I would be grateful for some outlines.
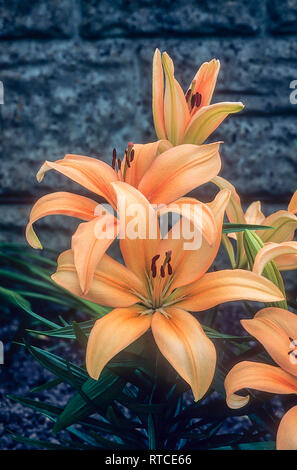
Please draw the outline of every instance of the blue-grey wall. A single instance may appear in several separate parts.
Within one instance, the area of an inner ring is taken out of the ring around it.
[[[32,203],[41,195],[54,190],[78,190],[77,186],[59,175],[47,174],[41,186],[35,181],[35,173],[45,159],[55,160],[67,153],[79,153],[91,156],[102,156],[106,161],[110,161],[113,146],[123,150],[129,140],[136,142],[145,142],[155,139],[151,111],[151,63],[155,46],[167,51],[175,61],[176,76],[186,87],[200,63],[215,57],[221,60],[221,70],[214,100],[244,101],[246,108],[240,115],[229,117],[212,138],[225,140],[222,151],[223,174],[233,182],[246,203],[259,198],[264,201],[268,212],[287,205],[290,196],[296,187],[297,152],[296,143],[297,105],[290,103],[290,81],[297,79],[297,0],[175,0],[131,0],[0,0],[0,79],[4,85],[4,104],[0,106],[1,139],[0,168],[1,239],[23,239],[23,230]],[[54,219],[57,227],[54,236],[51,230],[53,219],[45,220],[38,225],[42,240],[52,246],[68,248],[69,238],[65,233],[73,227],[71,220],[62,217]]]

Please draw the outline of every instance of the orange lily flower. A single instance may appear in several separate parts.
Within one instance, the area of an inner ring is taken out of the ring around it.
[[[243,388],[251,388],[256,390],[278,394],[297,394],[297,316],[291,312],[278,308],[264,308],[255,315],[254,319],[248,320],[241,320],[243,327],[253,336],[262,343],[266,350],[279,367],[266,364],[247,361],[241,362],[234,366],[228,374],[225,380],[225,386],[227,398],[227,402],[230,408],[239,408],[246,405],[249,400],[249,396],[240,396],[235,393]],[[277,449],[282,450],[297,450],[297,436],[296,432],[297,422],[297,407],[296,405],[283,416],[278,429],[276,441]]]
[[[229,182],[220,176],[216,176],[212,181],[221,189],[227,189],[231,191],[230,201],[226,210],[228,218],[231,223],[239,223],[259,225],[274,227],[274,229],[256,231],[257,234],[265,244],[271,242],[278,244],[284,242],[291,241],[297,228],[297,218],[295,214],[297,213],[297,192],[296,190],[290,201],[287,210],[279,210],[266,217],[261,210],[261,201],[254,201],[247,209],[245,213],[242,208],[240,198],[234,186]],[[294,269],[294,257],[290,257],[290,261],[285,254],[282,260],[281,255],[275,260],[279,270]],[[242,233],[234,233],[227,236],[236,239],[241,252],[240,263],[240,267],[244,266],[246,259],[242,242]],[[288,264],[293,267],[287,268]]]
[[[161,55],[160,51],[156,49],[153,60],[153,74],[152,78],[153,84],[153,95],[152,104],[154,123],[156,132],[159,139],[167,139],[174,145],[178,145],[184,143],[189,143],[202,144],[208,137],[221,123],[229,114],[238,112],[242,110],[244,106],[241,102],[223,102],[210,105],[216,82],[220,66],[219,60],[213,59],[212,61],[203,63],[197,72],[186,94],[184,94],[180,85],[174,76],[174,65],[172,60],[169,55],[165,52]],[[163,69],[166,77],[165,90],[164,92],[164,82]]]
[[[282,271],[293,270],[297,269],[297,241],[290,241],[288,242],[276,243],[270,242],[265,244],[260,250],[257,254],[254,262],[253,271],[261,275],[266,264],[273,260],[276,264],[279,270]]]
[[[211,245],[204,237],[200,248],[193,250],[183,250],[184,243],[190,242],[181,234],[180,238],[174,237],[175,230],[180,227],[180,220],[170,231],[167,238],[161,238],[157,213],[147,199],[135,188],[123,182],[116,182],[112,184],[119,200],[124,201],[119,207],[119,220],[121,225],[121,234],[126,233],[134,219],[128,215],[126,209],[136,204],[140,209],[137,224],[144,237],[120,237],[120,247],[126,267],[105,254],[96,266],[95,274],[88,293],[84,294],[81,289],[74,262],[73,252],[70,250],[59,255],[57,272],[51,277],[57,284],[77,295],[89,300],[115,308],[96,322],[89,336],[86,357],[87,370],[90,376],[97,380],[108,361],[151,328],[155,340],[161,352],[181,376],[191,387],[196,401],[202,398],[210,386],[215,371],[216,355],[214,346],[204,332],[199,323],[188,311],[202,311],[224,302],[241,299],[264,301],[276,301],[284,298],[277,287],[265,278],[251,272],[238,270],[228,270],[206,273],[218,251],[225,208],[229,199],[229,191],[221,191],[208,206],[191,199],[187,202],[202,206],[204,219],[208,231],[214,226]],[[155,238],[149,237],[149,220],[155,223]]]
[[[46,161],[37,174],[37,181],[41,181],[48,170],[53,169],[73,180],[99,196],[103,197],[116,210],[116,194],[111,183],[118,181],[124,181],[137,188],[154,204],[167,204],[182,196],[196,187],[208,181],[219,172],[221,164],[219,152],[219,143],[215,143],[201,146],[187,144],[172,148],[171,144],[167,141],[159,141],[145,145],[129,143],[123,160],[118,159],[115,150],[111,166],[97,159],[78,155],[66,155],[64,159],[54,162]],[[88,291],[97,263],[118,233],[116,220],[110,213],[106,214],[101,206],[89,198],[66,192],[57,192],[44,196],[38,200],[32,209],[29,222],[26,229],[26,236],[29,243],[33,248],[43,248],[31,225],[39,219],[48,215],[62,214],[82,219],[86,222],[80,224],[72,238],[72,245],[75,263],[83,292]],[[106,237],[96,237],[95,229],[97,223],[106,224],[110,227]]]

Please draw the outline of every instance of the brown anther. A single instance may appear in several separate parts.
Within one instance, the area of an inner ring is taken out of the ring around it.
[[[191,108],[193,108],[195,106],[196,96],[197,95],[193,95],[191,98]]]
[[[193,90],[189,89],[188,90],[185,97],[186,101],[188,102],[191,95],[192,91]]]
[[[119,170],[121,170],[121,161],[119,158],[117,161]]]
[[[116,154],[116,150],[114,147],[113,151],[112,166],[112,167],[115,171],[116,160],[117,152]]]
[[[195,106],[198,107],[200,106],[202,100],[202,96],[198,91],[195,95],[196,99],[195,97]]]
[[[165,253],[165,259],[163,264],[162,266],[165,274],[165,267],[167,263],[168,276],[169,275],[171,275],[173,271],[170,262],[171,260],[172,250],[170,250]]]
[[[165,276],[165,270],[163,264],[160,269],[160,273],[162,278],[166,277]]]
[[[131,151],[130,157],[130,161],[131,163],[134,159],[134,156],[135,152],[133,148]]]
[[[159,259],[160,255],[158,254],[156,255],[152,258],[151,265],[151,267],[152,277],[155,278],[157,273],[156,265],[156,261]]]

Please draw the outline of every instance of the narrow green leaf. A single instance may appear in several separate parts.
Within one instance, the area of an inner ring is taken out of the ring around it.
[[[223,234],[225,234],[237,232],[241,232],[247,230],[261,230],[274,229],[274,227],[268,226],[258,225],[252,224],[228,223],[224,223],[223,226]]]
[[[260,238],[255,232],[248,230],[244,231],[244,244],[245,250],[250,267],[252,270],[254,263],[257,254],[264,245],[263,241]],[[270,261],[265,267],[263,271],[263,276],[265,277],[275,284],[281,291],[286,298],[286,295],[283,280],[279,271],[274,261]],[[283,308],[287,309],[287,304],[286,300],[278,302],[270,303],[265,304],[268,306],[271,306]]]
[[[72,424],[85,418],[97,411],[98,412],[105,408],[110,403],[117,398],[126,383],[112,372],[108,370],[104,370],[97,382],[90,378],[85,381],[81,388],[82,392],[88,397],[88,401],[85,400],[80,393],[76,393],[66,406],[63,412],[59,417],[54,428],[54,432],[57,432],[67,427]]]

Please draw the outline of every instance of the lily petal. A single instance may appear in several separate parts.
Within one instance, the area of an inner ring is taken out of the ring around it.
[[[277,433],[276,442],[276,446],[277,450],[297,450],[297,436],[296,432],[297,424],[297,406],[292,407],[283,417],[280,423]]]
[[[222,190],[225,189],[229,190],[231,194],[228,206],[227,205],[226,212],[230,223],[246,223],[245,215],[242,208],[240,198],[234,186],[228,181],[220,176],[217,176],[212,179],[212,182]]]
[[[126,171],[125,182],[126,182],[137,188],[139,183],[146,172],[159,153],[172,147],[172,145],[169,141],[165,140],[160,140],[155,142],[146,144],[134,144],[133,148],[134,150],[134,157],[133,162],[130,167]]]
[[[42,246],[32,226],[34,222],[43,217],[50,215],[56,215],[61,214],[79,218],[85,220],[91,220],[94,216],[95,210],[98,205],[96,202],[86,197],[66,192],[55,192],[42,197],[36,202],[31,211],[29,223],[27,224],[26,231],[26,237],[29,244],[34,248],[42,249]]]
[[[118,227],[117,220],[112,214],[107,214],[100,217],[96,217],[92,220],[88,222],[80,224],[72,238],[72,248],[74,256],[74,262],[83,294],[87,293],[92,282],[96,267],[101,258],[118,234]]]
[[[171,285],[171,291],[175,288],[189,284],[196,280],[201,278],[209,268],[213,261],[218,251],[220,244],[222,227],[224,212],[229,200],[230,194],[229,190],[222,190],[217,195],[215,199],[207,205],[211,210],[214,217],[217,236],[214,242],[211,245],[204,236],[202,239],[201,244],[197,249],[185,249],[185,244],[192,241],[186,239],[183,235],[183,229],[179,230],[180,235],[177,240],[173,238],[176,227],[179,229],[180,221],[175,225],[169,233],[167,240],[161,240],[159,252],[172,251],[172,257],[173,277]],[[196,239],[199,243],[200,238]]]
[[[245,215],[246,221],[249,224],[260,225],[264,222],[265,218],[265,217],[261,210],[261,203],[260,201],[256,201],[249,205],[249,206],[246,211]]]
[[[243,327],[253,336],[262,343],[264,347],[273,359],[282,369],[295,376],[297,376],[296,364],[291,362],[289,353],[292,348],[290,347],[291,339],[297,339],[297,316],[285,309],[271,307],[260,310],[252,320],[241,320]]]
[[[202,203],[194,198],[189,198],[185,197],[179,199],[163,208],[161,208],[158,212],[160,216],[170,213],[175,213],[189,220],[194,226],[205,238],[210,245],[214,244],[217,238],[218,234],[215,218],[213,213],[207,204]]]
[[[162,56],[162,60],[166,79],[164,103],[164,118],[167,138],[175,145],[179,145],[182,141],[185,127],[190,117],[189,111],[183,91],[174,76],[174,66],[172,61],[168,54],[165,51]]]
[[[88,341],[86,355],[86,364],[89,375],[97,381],[104,367],[113,357],[140,337],[149,329],[151,322],[151,315],[141,315],[144,309],[138,305],[133,307],[116,309],[97,320],[90,334]]]
[[[272,214],[265,219],[263,223],[264,225],[274,227],[274,230],[261,230],[258,234],[264,243],[270,242],[274,242],[278,243],[291,240],[297,227],[297,217],[292,213],[284,210],[280,210]]]
[[[198,145],[203,144],[208,137],[222,122],[229,114],[236,113],[242,110],[245,106],[240,102],[224,102],[206,106],[205,106],[196,112],[186,128],[182,142],[183,144],[190,143]]]
[[[45,173],[51,169],[53,169],[61,173],[87,189],[103,197],[114,206],[115,201],[115,197],[110,183],[117,180],[117,176],[112,167],[106,164],[105,162],[89,157],[77,155],[66,155],[64,159],[58,160],[55,162],[45,161],[45,162],[36,175],[38,182],[41,182]]]
[[[231,192],[231,196],[228,205],[226,209],[226,213],[230,223],[246,223],[246,219],[241,204],[240,198],[234,186],[228,181],[220,176],[217,176],[211,181],[215,184],[221,189],[227,189]],[[238,267],[245,267],[246,263],[246,256],[244,248],[243,239],[243,235],[242,231],[237,233],[229,233],[228,236],[236,240],[237,240],[237,261]]]
[[[262,274],[262,272],[266,264],[275,259],[276,264],[280,269],[285,270],[296,269],[297,265],[297,242],[293,242],[273,243],[272,242],[265,244],[257,254],[254,262],[253,271],[258,274]]]
[[[164,81],[162,63],[161,54],[159,50],[160,49],[156,49],[154,55],[153,61],[152,84],[152,104],[153,116],[156,133],[159,139],[166,139],[166,132],[164,118]]]
[[[220,63],[219,60],[213,59],[210,62],[206,62],[202,64],[195,76],[193,80],[195,81],[195,86],[192,94],[199,92],[201,96],[201,102],[200,107],[207,106],[210,104],[216,83],[220,67]]]
[[[288,206],[288,211],[294,213],[292,214],[296,214],[297,212],[297,190],[296,190],[293,195]]]
[[[195,188],[211,180],[220,171],[221,165],[221,161],[219,153],[219,142],[207,145],[199,146],[187,144],[178,146],[168,150],[163,153],[156,158],[140,182],[138,189],[144,194],[151,203],[160,204],[167,204],[172,202],[184,195]]]
[[[271,282],[263,277],[251,272],[239,269],[233,270],[223,270],[215,272],[206,273],[201,279],[178,289],[175,293],[175,298],[181,298],[177,305],[191,311],[200,311],[208,309],[225,302],[240,300],[250,300],[262,302],[276,302],[284,299],[283,295],[279,289]]]
[[[56,273],[52,274],[52,279],[59,285],[65,289],[78,296],[99,304],[112,307],[127,307],[135,304],[140,300],[136,293],[144,290],[139,280],[131,271],[121,264],[111,258],[105,254],[101,259],[95,271],[93,280],[89,289],[88,293],[84,295],[81,289],[76,269],[72,250],[68,250],[60,255],[58,259],[58,265]]]
[[[243,397],[236,395],[236,392],[242,389],[247,388],[255,389],[261,391],[277,394],[293,394],[297,393],[297,378],[277,367],[265,364],[247,361],[243,361],[235,365],[227,375],[225,381],[226,398],[228,406],[233,409],[237,409],[245,406],[248,402],[250,397],[247,395]]]
[[[165,312],[169,315],[169,319],[156,310],[152,319],[152,332],[156,342],[161,352],[174,368],[191,387],[196,402],[204,396],[211,384],[215,370],[216,358],[216,352],[213,344],[204,332],[198,321],[190,314],[183,310],[175,308],[168,308]]]
[[[125,263],[138,277],[146,282],[148,273],[150,272],[152,258],[156,255],[160,239],[159,226],[157,218],[157,213],[142,193],[135,188],[124,182],[117,182],[112,184],[117,196],[118,204],[117,211],[119,215],[120,229],[120,247]]]

